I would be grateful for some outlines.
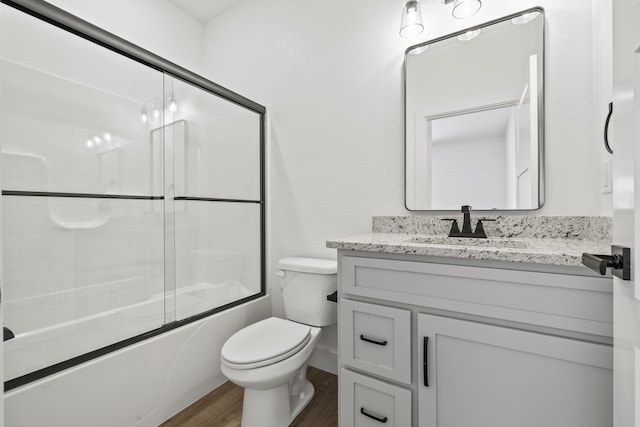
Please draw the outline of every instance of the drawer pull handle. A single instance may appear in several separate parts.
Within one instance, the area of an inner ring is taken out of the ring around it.
[[[382,423],[386,423],[388,421],[388,417],[379,417],[372,414],[368,412],[362,407],[361,406],[360,413],[363,415],[370,418]]]
[[[386,341],[388,340],[380,341],[375,340],[368,338],[366,338],[362,333],[360,336],[360,339],[366,342],[382,346],[386,346],[388,342]]]
[[[423,379],[424,385],[425,387],[429,387],[428,369],[428,342],[429,338],[430,337],[426,336],[423,339]]]

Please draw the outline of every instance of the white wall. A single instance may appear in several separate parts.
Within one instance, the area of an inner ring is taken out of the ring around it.
[[[203,33],[203,27],[201,23],[171,3],[167,0],[111,0],[107,1],[91,0],[48,0],[46,1],[127,40],[166,59],[198,73],[202,73]]]
[[[450,9],[435,1],[422,1],[426,32],[417,39],[408,42],[398,36],[402,1],[372,0],[365,3],[331,0],[300,2],[292,0],[246,0],[207,24],[206,30],[205,70],[208,77],[270,107],[271,229],[270,255],[274,261],[283,256],[302,255],[333,258],[336,252],[325,248],[325,239],[369,232],[372,215],[409,215],[404,208],[403,71],[404,50],[408,46],[534,6],[546,8],[546,204],[534,215],[611,215],[610,199],[599,192],[601,152],[598,103],[602,102],[595,92],[608,77],[597,60],[607,56],[606,37],[601,43],[592,34],[595,27],[608,27],[592,15],[592,3],[584,0],[544,1],[525,0],[484,2],[480,13],[462,22],[451,18]],[[270,275],[276,314],[283,313],[276,282]]]

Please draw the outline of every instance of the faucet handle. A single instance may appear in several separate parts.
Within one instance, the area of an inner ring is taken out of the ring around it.
[[[448,236],[450,237],[455,234],[460,234],[460,230],[457,221],[457,219],[451,218],[444,218],[446,219],[441,219],[441,221],[451,221],[451,228]]]
[[[468,205],[462,205],[461,208],[461,212],[464,213],[470,213],[472,206]]]
[[[478,219],[477,221],[476,228],[474,232],[474,237],[481,238],[487,238],[487,236],[482,223],[483,219]]]
[[[479,218],[477,221],[476,228],[473,234],[480,238],[486,238],[489,236],[487,236],[483,226],[483,221],[496,221],[496,219],[484,218]]]

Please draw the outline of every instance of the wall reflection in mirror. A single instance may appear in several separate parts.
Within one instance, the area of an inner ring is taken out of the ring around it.
[[[536,8],[409,48],[405,57],[405,91],[406,207],[410,210],[459,210],[461,205],[470,205],[477,210],[529,210],[541,208],[544,200],[543,139],[543,91],[544,17],[542,9]]]

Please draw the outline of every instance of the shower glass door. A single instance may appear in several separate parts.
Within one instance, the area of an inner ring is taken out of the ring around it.
[[[261,280],[261,170],[260,139],[260,115],[177,79],[168,76],[165,80],[165,98],[170,105],[167,111],[167,124],[164,128],[165,145],[172,148],[166,157],[166,172],[173,175],[166,190],[167,199],[172,200],[175,230],[175,320],[181,320],[203,311],[219,308],[259,293]]]
[[[123,347],[123,343],[134,342],[264,294],[264,225],[262,149],[262,115],[199,87],[106,48],[5,5],[0,4],[0,122],[4,325],[13,337],[4,342],[4,375],[11,388]]]

